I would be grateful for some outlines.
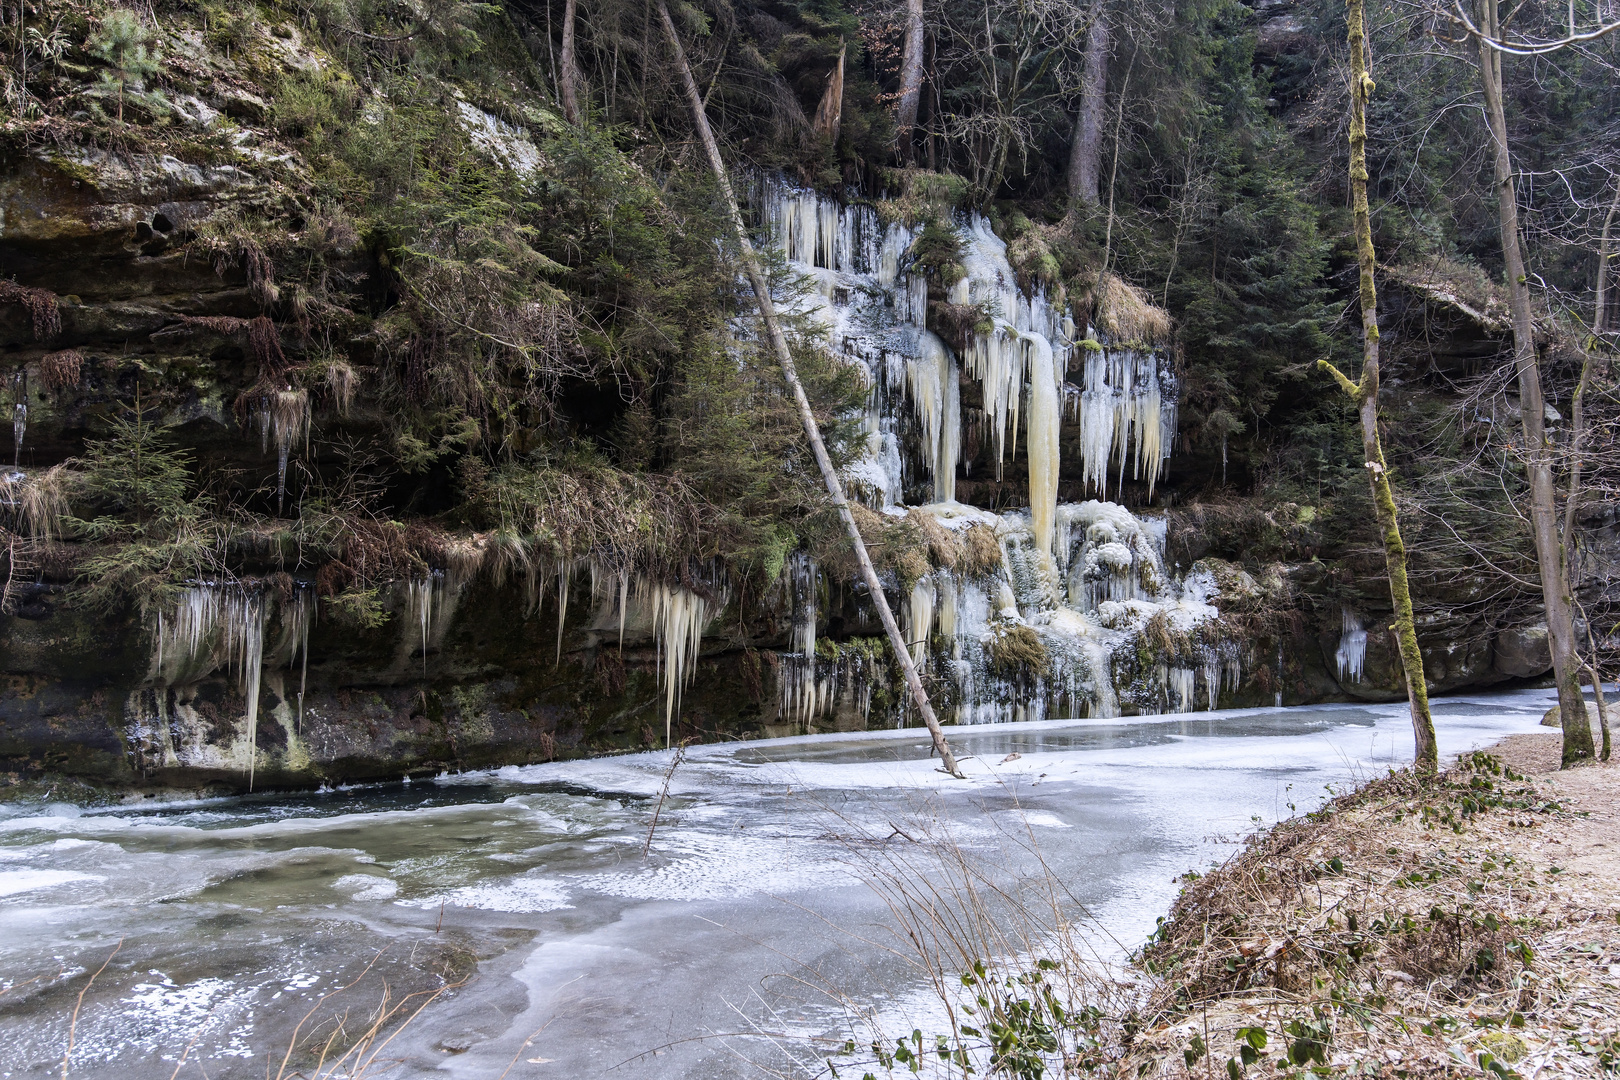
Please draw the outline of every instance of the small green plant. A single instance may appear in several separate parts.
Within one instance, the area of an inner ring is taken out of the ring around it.
[[[1319,1066],[1327,1066],[1327,1051],[1332,1038],[1331,1020],[1318,1011],[1315,1021],[1299,1019],[1288,1022],[1284,1029],[1287,1035],[1287,1060],[1295,1066],[1305,1066],[1313,1062]]]
[[[1256,1064],[1265,1057],[1264,1051],[1267,1045],[1268,1037],[1264,1028],[1251,1026],[1239,1028],[1236,1034],[1238,1055],[1228,1059],[1226,1069],[1231,1080],[1241,1080],[1248,1068]]]
[[[356,586],[331,597],[328,602],[328,612],[336,623],[357,630],[375,630],[389,621],[391,614],[382,600],[380,588],[374,586],[369,588]]]
[[[102,84],[116,92],[118,122],[122,124],[126,89],[132,87],[137,91],[143,88],[145,79],[157,73],[163,59],[153,44],[151,32],[135,13],[117,8],[105,16],[97,30],[86,43],[87,52],[108,65],[109,70],[100,73]]]
[[[225,53],[229,57],[245,48],[253,40],[257,27],[257,21],[252,10],[237,12],[222,9],[210,9],[207,13],[207,37],[211,45]]]
[[[163,602],[179,583],[205,572],[217,562],[219,523],[208,514],[203,500],[191,497],[192,477],[190,454],[173,445],[168,426],[158,419],[155,410],[135,404],[109,420],[111,433],[108,438],[88,441],[82,458],[73,463],[75,480],[70,501],[78,513],[64,519],[70,531],[100,546],[97,553],[80,567],[87,587],[80,600],[93,607],[111,607],[133,596],[144,606]]]

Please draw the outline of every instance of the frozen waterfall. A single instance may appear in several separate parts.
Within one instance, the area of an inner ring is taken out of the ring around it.
[[[1079,328],[1064,296],[1021,290],[1004,242],[981,214],[955,216],[964,276],[943,293],[943,302],[980,313],[959,354],[929,328],[929,281],[910,266],[910,250],[920,231],[898,221],[885,224],[871,205],[850,204],[774,179],[761,179],[751,194],[768,237],[800,278],[780,299],[784,310],[822,331],[833,352],[863,371],[868,388],[866,453],[846,473],[853,493],[874,508],[900,514],[909,491],[942,526],[958,533],[979,525],[993,530],[1003,556],[997,570],[972,577],[938,569],[912,583],[900,597],[900,616],[914,659],[950,682],[958,722],[1116,715],[1128,705],[1142,713],[1216,707],[1223,690],[1234,691],[1242,674],[1243,648],[1220,637],[1213,575],[1195,572],[1181,581],[1164,567],[1164,523],[1139,519],[1114,502],[1059,503],[1064,424],[1077,426],[1078,473],[1083,489],[1107,497],[1111,478],[1144,482],[1151,496],[1176,432],[1176,382],[1168,359],[1142,340],[1110,342],[1091,327]],[[840,695],[840,661],[815,657],[816,598],[827,585],[807,560],[791,566],[794,618],[792,650],[779,658],[780,715],[799,725],[827,715]],[[956,503],[957,472],[981,465],[998,477],[1023,449],[1030,509],[997,514]],[[1028,661],[1032,633],[1044,651],[1043,669],[1020,680],[995,658],[1013,644]],[[977,382],[979,405],[963,406],[962,383]],[[1144,669],[1136,659],[1145,641],[1156,659]],[[982,444],[978,459],[963,450]]]
[[[904,489],[923,492],[926,501],[952,502],[959,469],[974,467],[962,451],[970,428],[985,434],[995,475],[1024,447],[1037,546],[1051,556],[1061,467],[1060,437],[1065,420],[1078,425],[1079,474],[1086,489],[1106,497],[1111,468],[1122,483],[1127,474],[1153,488],[1169,453],[1176,426],[1176,384],[1168,360],[1142,342],[1108,343],[1089,327],[1082,336],[1066,301],[1020,289],[1004,243],[981,214],[958,215],[956,225],[965,275],[943,295],[947,303],[981,311],[984,330],[971,332],[960,356],[928,327],[929,281],[909,266],[909,252],[919,232],[899,221],[885,225],[870,205],[851,205],[774,179],[760,181],[752,194],[768,236],[806,287],[779,298],[785,311],[811,320],[839,356],[862,369],[871,394],[866,413],[867,453],[847,472],[852,490],[879,510],[905,503]],[[960,389],[963,379],[978,382],[982,405],[964,409]]]
[[[1335,655],[1338,678],[1341,684],[1347,681],[1358,683],[1362,681],[1368,636],[1360,618],[1348,606],[1342,610],[1342,625],[1340,643]]]

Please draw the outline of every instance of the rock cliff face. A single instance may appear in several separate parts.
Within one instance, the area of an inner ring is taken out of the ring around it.
[[[13,778],[66,775],[122,786],[255,787],[382,779],[704,739],[742,738],[904,723],[905,710],[872,611],[836,548],[815,538],[815,506],[784,515],[745,573],[694,525],[676,556],[636,560],[661,524],[646,512],[593,546],[573,546],[558,520],[585,518],[607,487],[510,506],[486,478],[506,460],[572,445],[631,462],[640,408],[675,396],[679,381],[586,364],[630,332],[582,319],[561,346],[534,327],[585,302],[550,282],[578,270],[516,242],[499,257],[466,255],[494,184],[546,199],[573,183],[556,119],[516,74],[505,91],[446,80],[407,103],[401,85],[351,74],[331,37],[291,17],[223,35],[177,19],[163,31],[162,93],[120,97],[127,121],[96,111],[87,59],[71,52],[45,78],[62,110],[9,129],[0,154],[0,365],[15,417],[14,465],[0,489],[8,577],[0,610],[0,769]],[[1089,299],[1051,278],[1039,229],[989,219],[912,191],[877,212],[776,180],[759,186],[760,236],[808,281],[800,317],[861,387],[825,416],[849,428],[848,473],[869,508],[862,519],[944,714],[966,721],[1404,697],[1380,563],[1353,544],[1324,538],[1316,507],[1232,497],[1177,469],[1175,338],[1169,317],[1123,283],[1094,275]],[[1541,676],[1549,667],[1544,633],[1521,605],[1505,619],[1492,577],[1451,566],[1428,589],[1422,640],[1432,689],[1444,691]],[[431,243],[375,210],[402,197],[336,167],[314,130],[392,131],[389,109],[418,104],[437,125],[408,162],[483,194],[434,225]],[[1432,282],[1392,280],[1390,312],[1442,367],[1495,352],[1504,327]],[[1599,506],[1581,519],[1587,589],[1601,590],[1620,565],[1615,509]],[[1268,4],[1263,47],[1284,52],[1305,32],[1285,5]],[[622,290],[667,268],[603,263],[590,270]],[[457,319],[426,284],[447,271],[484,283],[456,295]],[[710,288],[698,316],[729,335],[736,300]],[[516,296],[485,304],[511,259],[528,258]],[[532,363],[547,348],[573,365],[539,391]],[[577,481],[600,472],[598,455],[552,470]],[[510,394],[443,396],[457,380]],[[156,450],[179,477],[173,490],[144,456]],[[506,349],[508,368],[464,366]],[[797,483],[773,461],[775,487]]]

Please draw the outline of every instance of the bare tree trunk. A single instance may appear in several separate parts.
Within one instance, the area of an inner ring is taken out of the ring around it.
[[[1099,183],[1102,130],[1112,36],[1100,1],[1095,8],[1086,36],[1080,99],[1069,169],[1069,189],[1071,198],[1090,206],[1096,206],[1100,200]]]
[[[1112,235],[1115,217],[1115,200],[1118,162],[1121,150],[1121,141],[1123,122],[1123,112],[1131,76],[1134,71],[1135,52],[1127,68],[1118,97],[1116,117],[1113,136],[1113,152],[1110,177],[1109,198],[1105,236],[1105,248],[1102,263],[1102,271],[1106,272],[1110,264]]]
[[[907,16],[901,68],[901,83],[896,115],[896,150],[901,161],[908,164],[912,161],[913,131],[917,121],[923,78],[923,58],[925,35],[923,0],[907,0]]]
[[[1360,296],[1364,338],[1364,363],[1359,384],[1352,382],[1325,359],[1318,364],[1331,373],[1359,407],[1364,456],[1384,543],[1387,570],[1394,609],[1396,634],[1406,679],[1415,741],[1415,767],[1421,772],[1435,772],[1438,763],[1436,737],[1428,703],[1423,661],[1417,640],[1406,567],[1406,558],[1378,431],[1378,404],[1380,369],[1380,337],[1376,312],[1375,258],[1367,193],[1366,106],[1373,84],[1369,71],[1363,0],[1348,0],[1348,37],[1352,68],[1349,169],[1360,274]]]
[[[730,214],[742,256],[743,267],[757,300],[768,337],[778,359],[829,494],[844,523],[865,582],[913,698],[927,726],[946,773],[962,777],[911,657],[909,646],[895,620],[852,513],[838,475],[825,448],[812,407],[802,387],[766,281],[745,226],[717,143],[708,122],[703,103],[664,0],[658,0],[658,10],[670,41],[697,130]]]
[[[1501,53],[1489,46],[1483,37],[1478,40],[1479,66],[1494,154],[1494,168],[1499,208],[1499,226],[1513,319],[1514,346],[1531,502],[1532,529],[1540,572],[1552,662],[1559,697],[1565,767],[1593,758],[1593,744],[1581,685],[1565,551],[1559,532],[1552,464],[1552,450],[1545,433],[1544,404],[1526,271],[1520,242],[1515,185],[1505,122]],[[1497,0],[1478,0],[1481,32],[1491,38],[1500,38]]]
[[[1604,335],[1608,332],[1609,282],[1613,272],[1610,263],[1615,254],[1613,249],[1615,220],[1620,211],[1620,177],[1616,177],[1615,192],[1605,218],[1600,240],[1594,317],[1592,331],[1602,348]]]
[[[1606,350],[1604,338],[1607,332],[1609,264],[1613,254],[1613,227],[1620,208],[1620,177],[1616,177],[1614,195],[1604,221],[1598,252],[1598,270],[1592,331],[1593,350]],[[1566,507],[1565,534],[1566,551],[1572,542],[1575,508],[1582,462],[1579,456],[1585,432],[1584,394],[1595,359],[1589,355],[1583,366],[1581,381],[1576,393],[1572,421],[1574,428],[1571,436],[1573,459],[1569,497]],[[1599,715],[1601,739],[1599,760],[1606,762],[1611,758],[1611,736],[1607,705],[1598,663],[1598,654],[1590,618],[1586,622],[1592,660],[1588,667]],[[1600,361],[1607,367],[1607,355]]]
[[[562,34],[560,85],[561,104],[565,120],[571,124],[578,124],[581,118],[579,102],[579,74],[576,57],[575,32],[577,9],[577,0],[566,0]]]
[[[840,131],[842,102],[844,94],[846,47],[842,45],[836,68],[830,76],[813,121],[813,129],[817,134],[826,136],[831,143],[836,143]]]

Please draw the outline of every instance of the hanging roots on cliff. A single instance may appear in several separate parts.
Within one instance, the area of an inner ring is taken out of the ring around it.
[[[30,314],[34,339],[43,342],[54,340],[62,330],[58,297],[47,289],[19,286],[14,281],[0,280],[0,303],[15,303],[24,306]]]
[[[74,349],[67,349],[48,353],[41,359],[40,366],[42,380],[47,390],[53,392],[75,387],[80,383],[85,359],[82,353]]]
[[[401,525],[397,523],[357,517],[343,520],[340,525],[342,544],[338,557],[324,564],[316,574],[317,591],[324,596],[334,596],[353,586],[368,586],[388,581],[417,579],[428,575],[434,565],[445,566],[448,536],[424,524]]]
[[[212,256],[213,270],[222,280],[232,267],[240,268],[246,277],[250,295],[264,309],[269,309],[279,298],[279,290],[274,282],[274,264],[260,242],[242,227],[238,226],[221,235],[201,238]]]

